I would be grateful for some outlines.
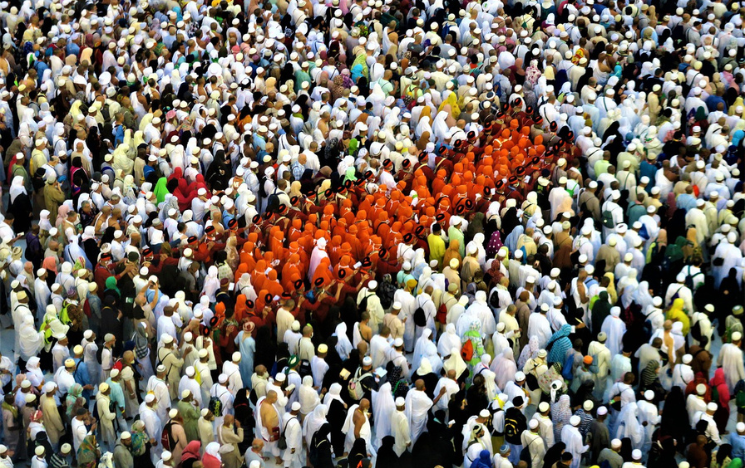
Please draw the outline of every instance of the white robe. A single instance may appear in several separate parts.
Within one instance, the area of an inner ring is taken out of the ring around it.
[[[606,345],[610,351],[612,355],[620,354],[622,350],[622,338],[626,331],[626,324],[618,317],[610,315],[604,319],[601,329],[602,332],[606,333],[607,337]]]
[[[566,445],[566,451],[573,455],[572,462],[569,468],[579,468],[582,455],[584,453],[589,449],[589,446],[583,444],[582,436],[577,428],[568,424],[565,424],[562,429],[561,434],[561,439]]]
[[[426,429],[427,415],[429,410],[433,405],[432,401],[425,392],[413,389],[408,392],[406,398],[406,412],[411,432],[412,445],[415,444],[419,437]]]
[[[349,409],[346,419],[342,428],[342,432],[346,434],[344,450],[347,454],[351,450],[355,440],[354,429],[354,414],[359,405],[352,405]],[[364,439],[369,453],[373,454],[374,452],[372,441],[372,433],[369,418],[365,415],[365,421],[360,430],[360,438]]]
[[[743,352],[735,345],[730,343],[726,343],[721,348],[717,362],[717,365],[723,367],[726,381],[731,394],[732,393],[737,382],[745,377],[745,369],[743,365]]]

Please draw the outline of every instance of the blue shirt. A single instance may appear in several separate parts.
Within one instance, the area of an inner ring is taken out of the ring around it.
[[[745,456],[745,435],[741,435],[734,433],[730,435],[730,443],[732,447],[732,451],[731,456],[732,459],[737,458],[743,459]]]
[[[110,378],[105,381],[110,387],[110,400],[116,403],[118,408],[123,411],[125,407],[125,403],[123,390],[121,384],[114,382]]]

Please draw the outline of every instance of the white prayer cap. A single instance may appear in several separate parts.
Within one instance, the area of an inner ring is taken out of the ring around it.
[[[707,412],[714,412],[717,410],[718,406],[715,402],[709,402],[707,405]]]
[[[549,410],[550,408],[550,406],[548,402],[541,402],[538,407],[539,412],[543,413]]]
[[[632,453],[632,459],[635,460],[641,460],[642,456],[642,454],[641,450],[637,449],[634,449]]]
[[[291,410],[294,411],[299,411],[301,407],[301,406],[300,402],[293,402],[291,406]]]
[[[683,363],[686,364],[690,364],[692,360],[693,356],[689,354],[685,354],[682,358]]]
[[[591,411],[594,407],[594,403],[590,400],[586,400],[583,404],[583,409],[586,413],[587,412]]]
[[[571,417],[569,422],[570,422],[571,425],[577,427],[580,423],[581,422],[581,418],[578,416],[575,415]]]
[[[188,366],[186,369],[185,374],[190,377],[193,377],[195,374],[195,370],[193,366]]]
[[[738,422],[736,426],[736,430],[740,433],[745,432],[745,422]]]
[[[597,415],[600,416],[606,415],[608,411],[606,407],[604,406],[600,406],[597,410]]]
[[[534,430],[538,428],[539,424],[538,420],[536,419],[531,419],[529,423],[529,428],[532,430]]]
[[[734,332],[731,337],[733,342],[741,341],[742,335],[740,332]]]
[[[283,382],[286,380],[286,376],[285,374],[280,372],[275,377],[275,381],[279,382]]]
[[[168,344],[173,343],[174,339],[171,335],[167,334],[164,334],[162,340],[165,344]]]
[[[655,396],[655,394],[653,390],[647,390],[644,394],[644,398],[649,401],[653,400]]]
[[[621,440],[619,439],[613,439],[611,442],[611,447],[615,449],[621,448],[622,444]]]
[[[703,384],[698,384],[696,387],[696,391],[697,395],[702,396],[706,393],[706,386]]]
[[[161,455],[161,459],[164,461],[168,461],[172,459],[172,453],[169,451],[163,451]]]

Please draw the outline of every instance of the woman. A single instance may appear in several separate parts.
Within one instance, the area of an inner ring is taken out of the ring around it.
[[[396,454],[393,448],[396,439],[392,436],[383,437],[381,446],[377,452],[376,457],[376,468],[386,468],[396,466],[399,461],[399,458]]]
[[[547,359],[547,363],[550,365],[556,363],[563,364],[568,350],[572,348],[572,343],[568,337],[571,333],[572,326],[565,324],[560,329],[552,335],[547,344],[546,349],[550,349]]]
[[[199,440],[195,440],[188,443],[184,449],[182,453],[181,464],[180,468],[192,468],[195,462],[200,461],[200,455],[201,443]]]
[[[77,463],[79,468],[96,468],[101,455],[100,451],[97,447],[96,438],[94,434],[89,434],[83,439],[77,452]]]
[[[66,411],[68,421],[71,421],[73,417],[77,416],[77,409],[85,406],[86,402],[85,398],[82,397],[83,389],[82,385],[75,383],[69,389],[65,399]]]
[[[320,404],[320,399],[317,391],[313,387],[313,376],[307,375],[302,378],[302,384],[299,390],[299,401],[301,405],[301,420],[303,420]]]
[[[435,398],[434,391],[439,380],[437,374],[433,371],[432,366],[428,358],[426,356],[420,360],[420,364],[413,376],[411,381],[423,380],[425,384],[425,391],[429,397],[431,399]]]
[[[732,446],[729,444],[723,444],[719,446],[718,450],[713,453],[710,468],[727,468],[731,465],[732,461]]]
[[[659,360],[653,359],[647,363],[646,367],[642,372],[641,376],[640,389],[641,394],[647,390],[651,390],[655,392],[655,401],[657,401],[663,397],[665,393],[659,378],[660,368]]]
[[[365,440],[362,438],[357,438],[354,442],[348,456],[348,462],[347,466],[351,468],[358,468],[362,466],[362,461],[368,457],[368,451]]]
[[[712,396],[713,400],[718,406],[717,410],[714,415],[714,419],[721,434],[725,432],[730,413],[729,405],[730,397],[730,393],[724,374],[724,368],[718,368],[710,382],[712,390]]]
[[[382,439],[386,436],[392,435],[391,419],[396,409],[392,392],[392,388],[391,383],[387,382],[382,385],[378,391],[372,391],[372,410],[376,436],[373,444],[379,448],[382,444]]]
[[[8,208],[8,212],[12,213],[15,217],[13,224],[14,231],[21,234],[29,230],[32,218],[29,215],[32,211],[31,201],[25,186],[23,177],[19,176],[15,176],[12,181],[9,191],[10,200],[10,204]]]
[[[221,468],[222,465],[220,453],[219,455],[220,444],[216,442],[210,442],[205,449],[205,452],[202,458],[202,463],[204,468]]]
[[[661,417],[660,434],[672,437],[677,441],[679,445],[683,443],[683,436],[691,427],[688,416],[688,411],[664,411]],[[681,388],[675,385],[665,399],[664,407],[671,408],[685,408],[685,397]]]
[[[561,456],[564,452],[566,448],[566,444],[563,442],[556,442],[552,447],[548,449],[543,459],[544,464],[542,465],[545,467],[553,467],[556,463],[560,461]]]
[[[239,368],[243,383],[244,382],[249,382],[254,369],[254,355],[256,351],[256,343],[252,335],[255,325],[253,322],[247,321],[243,323],[243,329],[238,334],[235,339],[235,344],[237,345],[241,355],[241,361],[239,364]],[[245,301],[239,304],[245,305]],[[237,316],[236,320],[241,320]],[[236,307],[239,306],[237,302]]]
[[[334,454],[340,454],[344,453],[344,447],[345,435],[341,430],[346,419],[347,406],[343,401],[340,395],[342,387],[339,383],[333,383],[329,388],[329,392],[325,395],[323,403],[328,409],[327,419],[331,427],[331,442]]]
[[[329,423],[323,423],[312,436],[311,441],[308,445],[309,449],[309,460],[314,468],[334,468],[333,454],[332,447],[330,440],[330,435],[331,427]]]
[[[134,465],[138,468],[152,468],[153,466],[150,454],[150,438],[145,429],[145,424],[141,420],[137,420],[132,424],[131,439],[132,440],[131,451],[133,458]],[[182,466],[184,466],[184,455],[182,452]]]
[[[318,404],[315,408],[312,413],[305,417],[303,424],[303,431],[305,442],[308,447],[311,447],[314,434],[325,424],[328,424],[326,417],[328,410],[327,406],[323,404]]]
[[[644,436],[644,427],[639,423],[637,415],[638,411],[638,406],[634,401],[626,404],[620,412],[618,416],[616,429],[615,432],[615,437],[622,440],[626,438],[630,438],[633,449],[641,449],[643,444]]]

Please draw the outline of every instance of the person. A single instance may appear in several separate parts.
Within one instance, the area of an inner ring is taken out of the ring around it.
[[[401,458],[404,452],[408,451],[412,444],[409,421],[405,413],[406,409],[406,403],[404,399],[398,396],[395,403],[396,405],[396,411],[392,414],[391,425],[394,442],[393,450],[397,458]]]

